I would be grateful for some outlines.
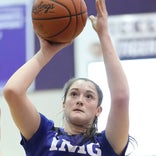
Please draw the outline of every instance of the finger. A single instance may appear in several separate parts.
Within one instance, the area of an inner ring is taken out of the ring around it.
[[[105,0],[96,0],[96,4],[97,16],[102,16],[103,14],[107,14],[106,5],[105,4]]]
[[[102,11],[106,11],[106,1],[104,0],[98,0],[99,2],[99,6],[100,6]]]
[[[92,14],[89,18],[90,19],[92,24],[94,23],[95,18]]]
[[[96,23],[96,17],[92,15],[88,18],[92,21],[91,22],[94,29],[95,29]]]
[[[89,16],[89,18],[92,22],[95,18],[94,15],[90,15],[92,16]]]
[[[102,8],[101,8],[99,0],[96,0],[96,6],[97,16],[101,16],[102,14]]]

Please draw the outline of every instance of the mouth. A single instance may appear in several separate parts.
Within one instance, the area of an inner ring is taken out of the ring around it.
[[[80,109],[75,109],[72,111],[77,112],[84,112]]]

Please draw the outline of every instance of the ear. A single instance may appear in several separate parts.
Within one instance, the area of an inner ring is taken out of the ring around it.
[[[62,103],[62,107],[64,110],[65,106],[65,102]]]
[[[98,106],[96,115],[97,117],[101,114],[102,110],[102,107],[100,106]]]

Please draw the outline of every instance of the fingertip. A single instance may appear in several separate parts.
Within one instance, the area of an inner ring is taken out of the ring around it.
[[[91,20],[93,20],[95,18],[94,15],[90,15],[89,18]]]

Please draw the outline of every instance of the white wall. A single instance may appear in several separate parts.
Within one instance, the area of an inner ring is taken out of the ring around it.
[[[2,136],[1,143],[1,147],[3,156],[25,156],[25,154],[23,148],[20,144],[20,140],[21,138],[19,132],[14,123],[11,117],[11,115],[7,104],[3,96],[1,94],[0,97],[0,106],[2,111],[1,126],[2,124],[1,135]],[[62,94],[61,90],[48,90],[50,91],[45,91],[39,92],[29,93],[29,96],[30,98],[36,106],[38,110],[51,119],[55,121],[56,126],[61,126],[62,124]]]
[[[156,116],[156,95],[155,97],[156,89],[156,81],[155,83],[156,77],[155,69],[156,63],[156,59],[142,59],[138,60],[129,60],[121,61],[122,65],[124,69],[129,83],[130,91],[130,129],[129,131],[130,135],[136,139],[138,143],[138,148],[137,146],[135,151],[133,148],[134,154],[133,152],[134,156],[155,156],[156,154],[155,142],[156,138],[156,126],[155,122]],[[108,112],[109,114],[110,100],[109,91],[106,78],[103,62],[94,62],[89,65],[88,76],[90,78],[100,85],[103,91],[104,95],[103,104],[102,103],[103,111],[99,118],[99,125],[98,123],[99,130],[103,130],[105,127],[107,120]]]

